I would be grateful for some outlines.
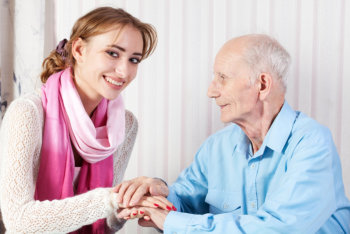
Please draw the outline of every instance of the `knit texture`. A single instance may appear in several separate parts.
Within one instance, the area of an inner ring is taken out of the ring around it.
[[[117,207],[113,206],[112,198],[115,197],[110,188],[98,188],[77,196],[60,200],[46,201],[39,202],[34,199],[35,186],[40,164],[40,151],[42,143],[42,131],[44,123],[44,114],[41,101],[41,95],[39,90],[38,92],[26,95],[13,101],[6,113],[2,123],[0,135],[0,200],[2,216],[6,229],[7,233],[66,233],[76,230],[85,225],[90,224],[99,219],[107,218],[107,223],[111,228],[111,232],[115,232],[121,228],[124,222],[116,219],[115,214]],[[121,182],[135,141],[138,127],[137,120],[131,112],[126,111],[125,122],[126,132],[124,141],[113,155],[114,159],[114,173],[113,186]]]

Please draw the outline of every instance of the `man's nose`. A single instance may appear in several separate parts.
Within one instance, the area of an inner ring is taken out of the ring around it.
[[[218,85],[216,81],[214,80],[216,79],[213,79],[210,84],[208,90],[207,94],[209,98],[215,98],[219,97],[220,93],[218,89]]]

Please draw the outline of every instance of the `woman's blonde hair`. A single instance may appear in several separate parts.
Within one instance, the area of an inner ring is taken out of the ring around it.
[[[40,76],[42,82],[45,83],[51,75],[64,69],[70,66],[74,67],[75,63],[75,60],[72,54],[72,42],[79,38],[87,40],[91,37],[104,33],[111,29],[118,27],[122,28],[127,25],[130,25],[141,32],[143,42],[142,59],[147,58],[155,49],[157,42],[157,35],[156,31],[152,25],[142,22],[138,19],[122,9],[117,9],[110,7],[101,7],[95,9],[78,19],[73,27],[69,41],[68,40],[64,47],[64,53],[60,53],[56,50],[51,51],[48,57],[42,63],[43,70]]]

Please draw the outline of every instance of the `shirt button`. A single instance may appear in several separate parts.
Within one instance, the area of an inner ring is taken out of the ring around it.
[[[252,163],[251,168],[255,168],[255,164],[253,164]]]
[[[223,206],[224,209],[227,209],[229,206],[226,202]]]
[[[253,208],[255,208],[255,203],[253,201],[251,204],[252,209]]]

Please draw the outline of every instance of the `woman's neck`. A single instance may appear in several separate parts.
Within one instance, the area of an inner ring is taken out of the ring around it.
[[[79,78],[79,73],[80,72],[76,71],[74,73],[73,80],[85,110],[87,114],[91,117],[94,111],[103,98],[83,81],[85,80]]]

